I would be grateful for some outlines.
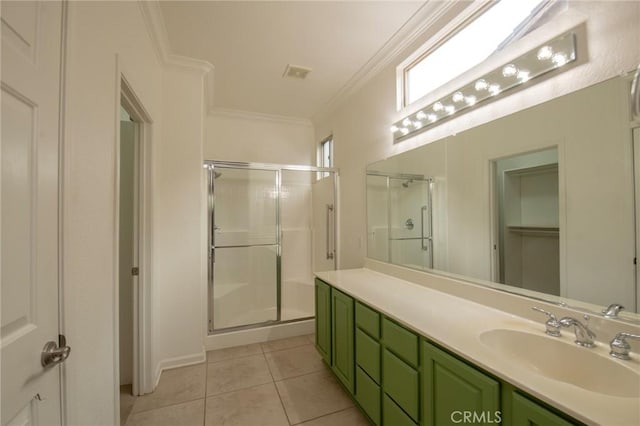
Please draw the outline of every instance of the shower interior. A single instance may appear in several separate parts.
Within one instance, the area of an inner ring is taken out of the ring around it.
[[[433,184],[432,179],[421,175],[393,174],[378,172],[367,172],[368,257],[420,269],[433,269],[433,216],[432,202]]]
[[[220,162],[211,161],[205,164],[208,174],[209,252],[208,329],[210,334],[309,319],[314,316],[314,292],[313,271],[335,269],[335,202],[336,170],[309,167]],[[318,171],[323,171],[324,178],[317,180]]]

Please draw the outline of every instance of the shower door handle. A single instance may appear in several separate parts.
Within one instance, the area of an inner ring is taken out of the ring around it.
[[[334,209],[333,204],[327,204],[326,207],[326,258],[330,260],[334,258],[334,254],[333,251],[330,246],[330,217],[333,210]]]
[[[420,215],[421,221],[421,247],[423,251],[429,250],[428,249],[428,245],[425,245],[425,241],[426,237],[425,238],[424,221],[424,215],[427,210],[427,206],[426,205],[421,207],[421,211]]]

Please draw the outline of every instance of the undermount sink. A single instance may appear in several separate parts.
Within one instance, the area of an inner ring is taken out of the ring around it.
[[[591,349],[581,347],[556,338],[510,329],[495,329],[484,332],[480,335],[480,341],[494,352],[520,364],[525,368],[548,378],[570,384],[590,391],[612,396],[640,398],[640,372],[620,364],[620,362],[602,355]]]

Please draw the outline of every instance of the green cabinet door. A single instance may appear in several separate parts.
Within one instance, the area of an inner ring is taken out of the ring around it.
[[[351,297],[333,288],[331,290],[331,310],[333,318],[331,330],[332,338],[332,369],[336,375],[348,390],[353,394],[354,392],[354,366],[355,362],[354,353],[354,302]]]
[[[327,364],[331,366],[331,287],[322,281],[316,278],[315,281],[315,304],[316,320],[315,324],[316,346],[317,349]]]
[[[511,414],[512,420],[510,424],[513,426],[570,426],[574,424],[565,420],[547,409],[523,396],[518,393],[514,392],[512,396]]]
[[[441,350],[424,340],[422,358],[423,380],[422,404],[424,424],[430,426],[459,425],[466,419],[470,419],[472,424],[481,425],[494,425],[500,422],[500,386],[499,382]]]

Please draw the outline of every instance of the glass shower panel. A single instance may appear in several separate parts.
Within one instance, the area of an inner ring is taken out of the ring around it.
[[[214,255],[212,303],[213,317],[213,330],[263,323],[278,320],[278,265],[279,245],[277,216],[278,204],[277,171],[244,168],[214,167],[213,195]]]
[[[377,175],[367,175],[366,179],[367,215],[367,256],[370,258],[383,261],[389,261],[389,233],[388,235],[389,221],[388,196],[387,183],[388,177]]]
[[[281,277],[281,320],[285,321],[289,320],[314,316],[314,285],[312,263],[312,234],[313,228],[312,191],[312,183],[315,179],[316,172],[289,170],[283,170],[281,177],[281,237],[282,254]]]

